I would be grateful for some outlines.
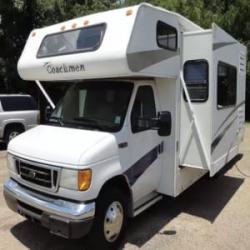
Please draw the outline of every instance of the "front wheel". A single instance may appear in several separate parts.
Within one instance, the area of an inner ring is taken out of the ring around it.
[[[22,129],[18,127],[10,127],[9,129],[8,127],[5,133],[5,137],[4,139],[7,144],[13,139],[17,136],[23,132],[23,129]]]
[[[113,249],[117,249],[121,242],[123,238],[124,233],[127,220],[127,214],[126,201],[123,194],[118,189],[111,189],[103,191],[97,201],[95,220],[94,224],[89,236],[92,249],[100,249],[104,250]]]

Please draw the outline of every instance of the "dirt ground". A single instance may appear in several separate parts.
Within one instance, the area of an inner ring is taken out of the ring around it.
[[[247,124],[245,139],[241,147],[241,154],[236,162],[228,167],[226,173],[220,175],[215,178],[203,178],[176,199],[166,198],[130,222],[127,235],[124,244],[123,249],[127,250],[138,249],[186,249],[217,249],[224,250],[233,249],[237,250],[246,249],[250,249],[250,124]],[[4,180],[7,178],[6,161],[6,153],[2,144],[0,155],[0,249],[13,249],[17,250],[22,249],[84,249],[84,240],[70,241],[49,234],[47,230],[24,219],[20,216],[10,211],[5,204],[2,192]]]

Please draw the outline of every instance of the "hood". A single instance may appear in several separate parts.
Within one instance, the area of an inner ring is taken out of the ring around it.
[[[8,146],[8,152],[14,155],[27,159],[37,161],[44,163],[67,167],[83,167],[117,155],[118,153],[118,148],[115,136],[112,134],[98,131],[94,131],[70,128],[57,127],[44,125],[40,125],[20,135],[11,141]]]

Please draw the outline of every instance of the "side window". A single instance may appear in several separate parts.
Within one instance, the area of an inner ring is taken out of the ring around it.
[[[235,105],[236,104],[237,88],[237,68],[231,65],[227,64],[223,62],[219,62],[218,64],[218,68],[217,89],[217,107],[220,109]]]
[[[5,97],[1,97],[1,103],[4,111],[21,111],[34,110],[38,110],[38,107],[35,101],[32,97],[17,97],[11,96],[7,97],[7,96]]]
[[[156,112],[154,96],[153,90],[151,86],[142,86],[138,88],[138,89],[134,103],[131,114],[131,124],[132,132],[135,133],[140,132],[144,130],[138,126],[138,119],[141,118],[151,118],[156,117]]]
[[[203,60],[189,60],[191,61],[187,61],[184,65],[184,79],[186,83],[188,92],[190,96],[191,101],[194,102],[205,102],[208,98],[209,83],[208,70],[208,65],[207,61]],[[186,102],[186,97],[184,93],[184,98]]]
[[[173,27],[161,21],[158,21],[157,24],[157,43],[159,47],[170,50],[177,50],[177,30]]]
[[[102,42],[106,28],[106,24],[100,24],[78,29],[75,29],[48,35],[44,38],[40,46],[39,50],[37,54],[37,58],[42,58],[54,56],[58,56],[62,55],[93,51],[97,50],[100,46]]]

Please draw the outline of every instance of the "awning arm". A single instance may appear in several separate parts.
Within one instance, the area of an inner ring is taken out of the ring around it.
[[[37,85],[41,91],[51,107],[53,108],[51,109],[55,109],[55,105],[53,101],[52,101],[50,97],[40,82],[40,81],[37,80],[35,81]]]

